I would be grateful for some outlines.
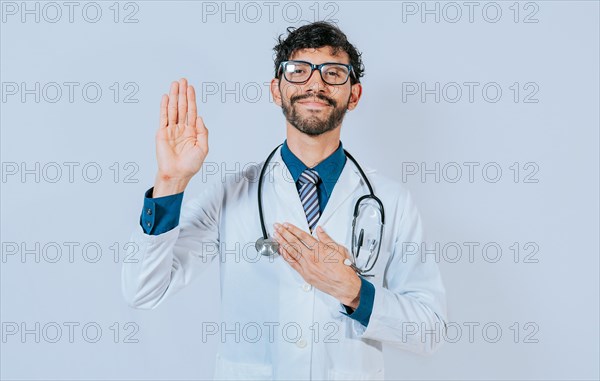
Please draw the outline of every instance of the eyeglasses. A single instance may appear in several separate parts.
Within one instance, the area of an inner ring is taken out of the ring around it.
[[[290,61],[283,61],[280,65],[280,71],[283,70],[284,76],[287,81],[293,83],[302,83],[307,81],[315,70],[319,70],[322,79],[326,84],[333,85],[342,85],[347,82],[351,73],[354,75],[352,65],[346,64],[329,62],[317,65],[311,63],[306,61],[299,61],[294,60]]]

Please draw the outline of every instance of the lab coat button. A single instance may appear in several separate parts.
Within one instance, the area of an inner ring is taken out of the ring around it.
[[[302,289],[307,292],[311,291],[312,287],[310,284],[306,283],[305,282],[302,286]]]
[[[301,348],[305,348],[307,345],[307,341],[305,339],[301,339],[296,342],[297,347]]]

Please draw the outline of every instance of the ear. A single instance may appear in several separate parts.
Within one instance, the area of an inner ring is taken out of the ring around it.
[[[348,104],[348,110],[352,110],[357,107],[360,97],[361,99],[362,91],[362,85],[359,83],[357,83],[353,85],[352,84],[350,98]]]
[[[271,81],[270,85],[270,89],[272,98],[277,105],[281,107],[282,105],[282,98],[279,84],[280,80],[277,78],[273,78]]]

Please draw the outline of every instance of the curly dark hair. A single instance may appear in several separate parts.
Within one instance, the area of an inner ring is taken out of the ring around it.
[[[364,66],[361,58],[362,54],[349,42],[346,35],[334,24],[324,21],[320,21],[304,25],[298,28],[292,27],[287,28],[288,35],[283,39],[283,34],[278,37],[278,43],[273,49],[275,52],[275,78],[278,78],[278,70],[281,62],[288,60],[297,50],[309,48],[320,48],[326,46],[332,47],[333,54],[337,54],[340,50],[344,51],[349,55],[350,61],[356,76],[350,76],[351,84],[359,83],[361,78],[364,74]]]

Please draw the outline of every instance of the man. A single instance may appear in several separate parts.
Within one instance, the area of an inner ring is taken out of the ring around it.
[[[445,292],[436,263],[406,252],[404,243],[419,243],[423,240],[420,216],[408,192],[398,184],[367,169],[362,177],[358,166],[348,160],[340,141],[340,131],[345,112],[356,108],[361,96],[363,67],[359,53],[335,25],[317,21],[289,32],[276,46],[275,75],[270,88],[275,103],[282,108],[286,121],[287,139],[265,168],[265,178],[258,183],[255,175],[266,163],[259,163],[254,174],[242,173],[241,177],[208,187],[186,205],[180,213],[183,192],[190,180],[200,169],[208,153],[208,130],[197,113],[194,88],[183,79],[172,84],[169,95],[162,95],[160,127],[156,136],[158,171],[154,187],[147,191],[141,218],[132,238],[140,246],[140,262],[123,264],[123,293],[129,304],[137,308],[154,308],[169,296],[191,282],[217,256],[220,260],[222,330],[230,333],[221,336],[214,377],[229,379],[384,379],[382,342],[418,353],[432,353],[438,348],[446,317]],[[352,232],[353,209],[360,197],[368,193],[367,181],[382,202],[374,224],[367,219],[357,222],[381,228],[382,236],[363,234],[370,226],[364,225],[358,238]],[[269,236],[279,244],[279,255],[272,257],[258,255],[253,243],[262,231],[258,205],[258,184],[263,183],[263,211]],[[350,246],[358,248],[355,256],[349,251]]]

